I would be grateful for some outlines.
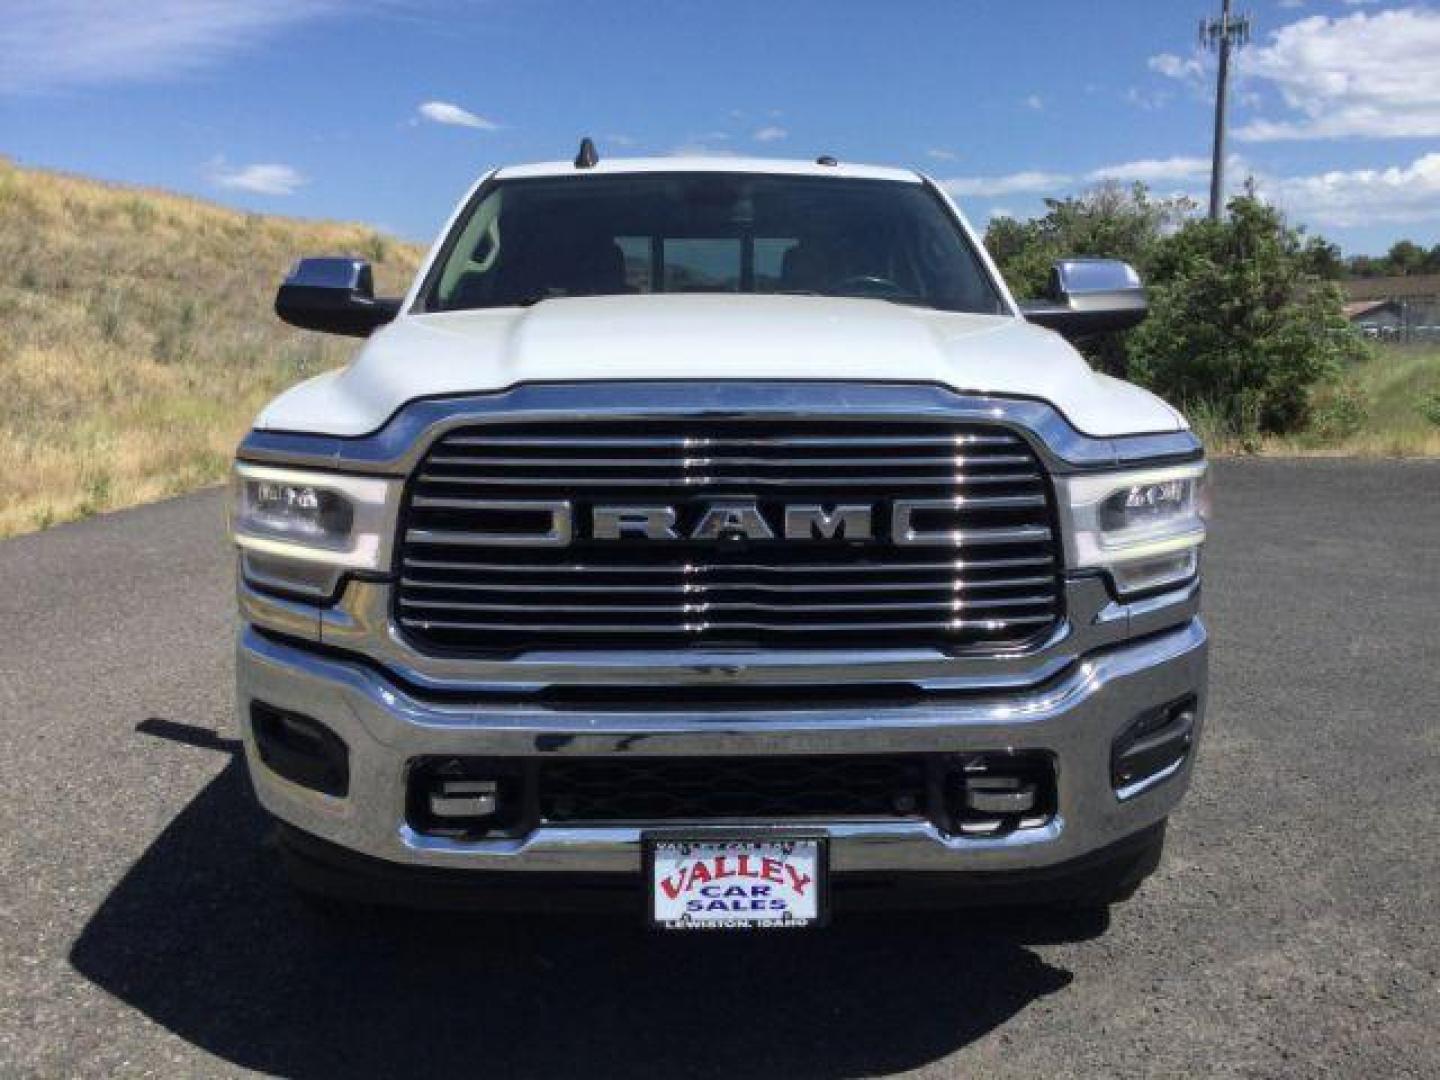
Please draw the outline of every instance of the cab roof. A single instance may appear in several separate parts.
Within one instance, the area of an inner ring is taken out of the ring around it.
[[[844,162],[823,165],[811,160],[771,159],[728,156],[667,156],[634,158],[601,158],[593,165],[581,168],[571,161],[555,161],[502,167],[493,175],[505,179],[599,174],[712,172],[878,179],[915,183],[921,182],[922,176],[913,170]]]

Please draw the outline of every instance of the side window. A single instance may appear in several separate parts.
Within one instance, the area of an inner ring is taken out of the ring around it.
[[[761,293],[777,292],[782,288],[785,256],[798,245],[798,240],[786,238],[765,238],[757,237],[754,241],[754,291]]]
[[[734,292],[739,291],[741,275],[742,241],[737,238],[667,238],[664,243],[665,291]]]
[[[485,282],[500,253],[500,237],[499,222],[503,192],[498,190],[483,200],[466,224],[463,232],[457,239],[455,249],[446,264],[438,285],[438,292],[442,309],[465,306],[463,292],[476,293],[488,287]]]
[[[616,236],[614,242],[623,255],[626,287],[633,292],[648,293],[653,291],[653,270],[651,238],[644,236]]]

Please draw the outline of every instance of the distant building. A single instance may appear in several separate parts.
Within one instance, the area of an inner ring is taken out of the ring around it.
[[[1349,279],[1342,284],[1348,299],[1344,309],[1347,319],[1370,337],[1402,342],[1421,341],[1440,341],[1440,274]]]
[[[1361,300],[1344,303],[1343,308],[1346,319],[1369,338],[1394,339],[1400,337],[1403,311],[1401,303],[1396,300]]]

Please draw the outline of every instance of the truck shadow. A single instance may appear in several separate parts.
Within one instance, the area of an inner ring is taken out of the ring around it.
[[[165,830],[109,894],[71,949],[70,961],[83,976],[181,1037],[234,1065],[290,1077],[341,1077],[460,1073],[508,1076],[856,1076],[907,1070],[943,1057],[1003,1024],[1032,1002],[1069,985],[1071,974],[1047,964],[1026,946],[1041,938],[1081,939],[1103,932],[1103,922],[982,913],[853,917],[815,934],[683,939],[654,935],[622,917],[573,919],[382,912],[337,925],[313,917],[288,891],[234,744],[212,739],[212,748],[230,753],[228,765]],[[196,744],[184,725],[151,720],[140,730]]]

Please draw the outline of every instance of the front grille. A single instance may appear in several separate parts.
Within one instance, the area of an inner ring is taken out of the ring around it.
[[[743,419],[501,424],[457,428],[435,441],[406,491],[395,615],[406,635],[426,652],[491,654],[550,647],[882,647],[932,645],[954,652],[1013,648],[1045,633],[1060,616],[1059,549],[1046,476],[1038,458],[1022,438],[999,426],[968,423],[865,421],[766,421]],[[869,506],[874,538],[782,538],[786,506]],[[675,538],[592,539],[595,506],[672,508]],[[707,509],[719,503],[755,507],[777,538],[688,539]],[[932,538],[919,546],[898,546],[888,538],[895,500],[927,500],[910,523]],[[551,508],[568,502],[568,543]]]
[[[545,821],[580,823],[732,819],[778,820],[800,818],[885,818],[923,815],[926,806],[925,763],[921,757],[845,757],[598,760],[546,763],[538,770],[539,814]]]

